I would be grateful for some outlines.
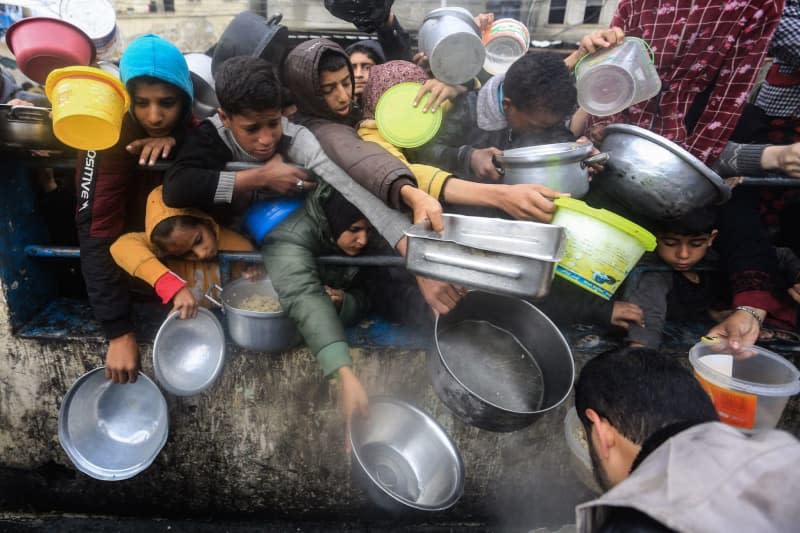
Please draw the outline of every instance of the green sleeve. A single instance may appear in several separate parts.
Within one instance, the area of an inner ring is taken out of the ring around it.
[[[368,297],[365,291],[358,289],[351,289],[344,292],[344,296],[339,315],[341,322],[346,327],[357,324],[368,312],[370,307]]]
[[[312,242],[305,245],[292,241],[269,238],[261,249],[267,272],[280,299],[281,305],[297,326],[311,352],[317,357],[325,375],[329,375],[341,366],[350,364],[349,350],[342,325],[335,306],[325,291],[318,272]]]

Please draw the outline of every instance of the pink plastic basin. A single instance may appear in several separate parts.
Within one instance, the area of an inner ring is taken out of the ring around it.
[[[75,26],[62,20],[44,17],[33,17],[23,19],[11,26],[6,34],[6,44],[15,56],[18,67],[26,76],[43,85],[49,73],[55,69],[71,66],[88,66],[94,61],[96,52],[93,42],[85,33]]]

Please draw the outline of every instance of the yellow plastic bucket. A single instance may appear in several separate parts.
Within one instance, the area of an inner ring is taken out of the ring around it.
[[[567,237],[565,252],[556,268],[557,275],[605,299],[610,299],[645,251],[654,251],[656,244],[656,237],[640,226],[614,213],[604,209],[595,209],[582,201],[570,198],[559,198],[554,201],[558,208],[551,223],[565,228]]]
[[[83,150],[102,150],[112,147],[118,142],[124,115],[130,104],[130,98],[122,83],[116,78],[103,70],[91,67],[67,67],[52,71],[47,78],[45,88],[46,94],[52,105],[54,135],[66,145]]]

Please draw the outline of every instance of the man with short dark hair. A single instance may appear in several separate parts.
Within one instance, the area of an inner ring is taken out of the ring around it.
[[[671,531],[770,532],[796,531],[800,522],[800,509],[793,496],[800,488],[800,443],[785,431],[769,430],[747,435],[732,427],[720,423],[711,401],[694,377],[675,360],[651,350],[626,348],[605,353],[588,362],[581,372],[575,387],[576,409],[586,431],[590,454],[598,483],[607,492],[599,498],[576,507],[578,532],[614,532],[618,531],[661,532]]]

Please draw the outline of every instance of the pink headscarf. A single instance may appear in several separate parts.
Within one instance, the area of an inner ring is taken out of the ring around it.
[[[371,67],[369,76],[362,95],[363,113],[363,119],[375,119],[375,111],[378,101],[385,91],[397,84],[405,82],[411,82],[424,83],[429,78],[422,68],[408,61],[395,60]]]

